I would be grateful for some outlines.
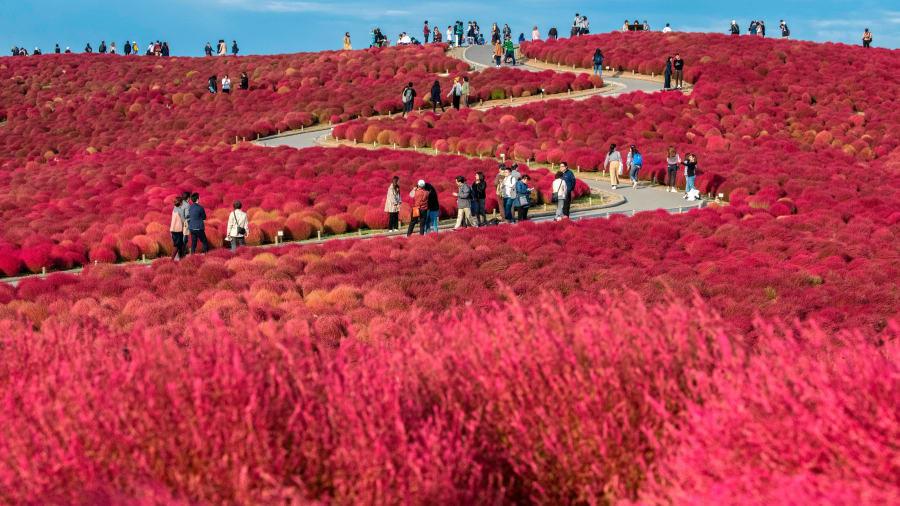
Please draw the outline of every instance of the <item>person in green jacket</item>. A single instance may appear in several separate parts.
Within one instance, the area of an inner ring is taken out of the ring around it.
[[[507,62],[511,62],[511,65],[516,66],[515,52],[515,48],[511,39],[507,38],[503,45],[505,52],[505,58]]]

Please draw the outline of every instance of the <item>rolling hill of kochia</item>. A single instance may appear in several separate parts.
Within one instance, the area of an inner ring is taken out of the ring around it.
[[[615,69],[659,74],[666,55],[681,52],[693,91],[540,102],[513,107],[369,119],[374,113],[397,111],[401,87],[413,80],[422,96],[438,73],[445,86],[455,75],[470,75],[477,93],[513,96],[599,85],[582,76],[512,70],[473,72],[438,46],[227,59],[130,59],[77,55],[0,59],[0,218],[0,270],[7,275],[88,264],[81,275],[61,273],[0,285],[0,427],[0,503],[157,503],[676,504],[745,503],[890,504],[900,500],[898,457],[900,220],[898,51],[701,34],[615,34],[524,44],[525,55],[552,65],[587,67],[597,46]],[[456,215],[452,177],[481,170],[493,177],[495,162],[451,154],[515,158],[532,174],[545,200],[552,176],[541,165],[566,161],[586,172],[600,170],[609,144],[638,144],[646,155],[642,179],[661,180],[666,146],[698,154],[702,192],[724,193],[728,202],[674,216],[661,211],[606,219],[493,227],[399,239],[348,240],[224,251],[128,267],[110,264],[170,253],[166,226],[174,194],[196,189],[210,214],[210,238],[219,247],[231,199],[243,199],[251,217],[251,245],[272,242],[279,229],[292,239],[384,226],[383,199],[390,176],[399,175],[405,187],[424,177],[438,187],[444,216]],[[402,149],[264,148],[240,140],[318,123],[336,123],[334,137],[365,143],[382,138]],[[251,73],[251,91],[212,96],[203,91],[208,75]],[[433,147],[435,155],[404,151],[408,146]]]

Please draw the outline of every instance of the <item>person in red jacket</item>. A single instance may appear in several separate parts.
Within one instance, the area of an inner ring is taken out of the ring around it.
[[[429,41],[429,37],[431,33],[431,29],[430,28],[427,19],[424,23],[423,31],[424,43],[426,45]]]
[[[410,196],[413,200],[412,211],[412,216],[407,233],[407,237],[411,236],[417,223],[420,225],[420,235],[424,235],[426,230],[427,223],[429,194],[430,192],[425,189],[426,184],[424,180],[419,180],[417,186],[410,191]]]

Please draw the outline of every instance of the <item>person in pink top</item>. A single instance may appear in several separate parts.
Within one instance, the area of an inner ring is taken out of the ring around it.
[[[173,204],[174,206],[172,212],[170,224],[170,231],[173,243],[173,252],[172,259],[177,260],[184,257],[184,250],[186,243],[185,238],[185,234],[187,230],[187,224],[183,216],[181,209],[184,198],[180,195],[175,197]]]

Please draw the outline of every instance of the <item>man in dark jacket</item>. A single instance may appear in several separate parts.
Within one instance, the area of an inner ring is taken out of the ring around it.
[[[105,41],[103,39],[98,47],[98,53],[101,54],[106,54],[107,50],[107,47]]]
[[[126,56],[127,56],[131,55],[132,51],[132,46],[130,41],[128,40],[127,39],[123,47],[123,51]]]
[[[209,249],[209,243],[205,233],[205,221],[207,218],[204,208],[198,203],[199,199],[199,194],[195,192],[191,196],[191,204],[188,210],[188,222],[191,239],[191,254],[195,254],[198,240],[203,244],[203,252],[206,253]]]
[[[401,97],[403,105],[403,112],[402,117],[406,117],[408,113],[412,112],[414,104],[414,100],[416,96],[416,92],[413,87],[413,83],[409,82],[402,92]]]
[[[572,197],[576,184],[576,178],[573,172],[569,168],[567,162],[562,162],[561,165],[562,177],[566,185],[566,197],[563,209],[563,213],[566,217],[570,217],[570,208]]]
[[[59,44],[57,43],[54,50],[55,54],[61,54],[61,50]]]
[[[427,228],[434,231],[436,234],[438,231],[438,225],[440,210],[439,201],[437,191],[431,184],[426,182],[422,188],[428,192],[428,203],[427,224]]]
[[[236,40],[233,40],[232,48],[231,48],[233,56],[237,56],[239,52],[239,48],[236,42]]]

